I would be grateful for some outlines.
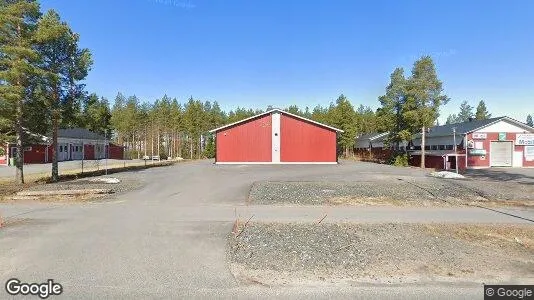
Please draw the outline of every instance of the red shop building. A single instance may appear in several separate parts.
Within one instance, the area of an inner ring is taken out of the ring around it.
[[[465,169],[499,167],[534,167],[534,128],[514,119],[505,116],[483,120],[473,120],[466,122],[432,127],[427,131],[425,141],[425,166],[430,168],[443,169],[455,169],[458,161],[458,169]],[[415,166],[419,166],[421,159],[421,136],[419,133],[409,145],[410,163]],[[456,140],[456,153],[454,145]]]
[[[342,131],[333,127],[277,109],[273,109],[259,115],[209,131],[215,135],[216,151],[215,163],[220,164],[337,164],[337,133]]]

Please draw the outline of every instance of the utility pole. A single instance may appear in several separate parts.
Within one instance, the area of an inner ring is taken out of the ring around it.
[[[107,136],[107,130],[105,133],[105,146],[104,144],[105,148],[104,150],[105,154],[105,175],[107,175],[108,171],[107,165],[108,163],[108,147],[109,149],[108,145]]]
[[[454,135],[453,140],[454,144],[455,162],[455,167],[457,175],[459,173],[458,166],[458,158],[457,151],[456,134],[456,127],[453,127],[453,133]]]

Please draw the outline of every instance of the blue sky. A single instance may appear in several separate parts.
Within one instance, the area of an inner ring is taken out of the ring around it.
[[[153,101],[166,93],[184,102],[191,94],[196,98],[219,102],[224,110],[241,106],[265,109],[269,105],[285,107],[291,104],[313,107],[319,104],[327,105],[343,92],[355,106],[362,104],[377,108],[379,95],[383,94],[391,73],[397,65],[409,72],[414,61],[422,55],[429,54],[434,58],[445,92],[452,100],[442,111],[443,117],[457,111],[461,101],[468,100],[475,105],[483,98],[493,115],[506,115],[524,121],[528,113],[534,113],[534,1],[326,1],[180,0],[93,0],[89,1],[41,0],[42,10],[55,9],[81,36],[81,45],[92,51],[95,64],[86,81],[87,89],[112,100],[119,91],[127,95],[134,94],[144,100]]]

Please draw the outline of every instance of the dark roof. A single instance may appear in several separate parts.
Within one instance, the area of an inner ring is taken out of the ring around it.
[[[373,133],[364,134],[356,138],[356,140],[373,140],[382,137],[386,136],[389,133],[375,133],[377,132]]]
[[[457,134],[463,134],[471,132],[479,128],[484,127],[505,118],[506,117],[498,117],[482,120],[475,120],[459,123],[432,127],[427,134],[427,137],[438,136],[447,136],[453,134],[453,129],[455,126]]]
[[[105,140],[105,137],[102,136],[87,129],[83,128],[71,128],[67,129],[59,129],[58,132],[58,137],[61,138],[87,139],[90,140]]]

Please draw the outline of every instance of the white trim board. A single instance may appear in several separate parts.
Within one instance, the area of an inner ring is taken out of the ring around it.
[[[281,114],[277,112],[276,112],[271,115],[272,120],[271,124],[272,124],[271,128],[272,128],[272,162],[274,163],[278,163],[280,162],[281,150],[281,128],[280,124],[281,120]]]

